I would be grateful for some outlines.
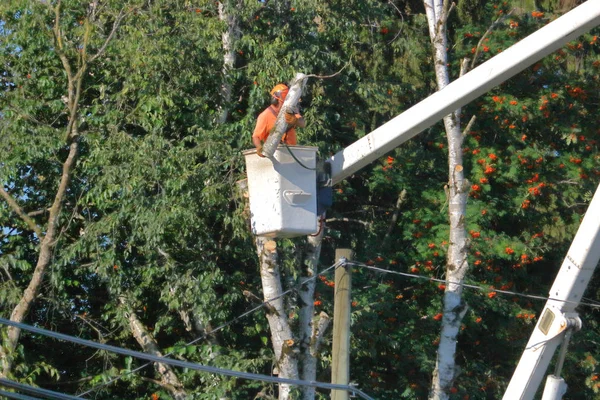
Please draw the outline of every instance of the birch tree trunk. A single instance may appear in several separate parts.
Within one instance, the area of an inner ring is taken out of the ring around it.
[[[67,58],[64,33],[61,29],[61,2],[54,4],[47,2],[47,7],[54,20],[52,31],[54,40],[54,49],[62,64],[67,80],[67,84],[65,100],[69,118],[65,130],[64,139],[69,148],[69,152],[62,166],[62,172],[49,213],[45,231],[23,212],[14,198],[1,187],[0,195],[9,205],[37,235],[40,241],[39,254],[32,277],[20,300],[11,313],[11,321],[22,323],[27,316],[40,291],[46,271],[52,259],[52,254],[58,239],[59,227],[59,221],[64,201],[79,152],[80,99],[83,91],[82,86],[83,80],[88,70],[88,65],[103,54],[107,45],[113,37],[124,15],[120,13],[115,22],[103,45],[96,54],[87,54],[90,37],[92,21],[95,17],[95,8],[90,8],[89,13],[83,22],[84,32],[82,40],[78,43],[80,56],[75,61],[71,61]],[[16,348],[20,337],[21,329],[14,327],[9,327],[4,342],[4,347],[0,349],[0,357],[2,361],[2,369],[0,376],[6,377],[12,372],[12,354]]]
[[[299,379],[298,364],[298,345],[294,339],[288,318],[288,314],[284,306],[283,291],[276,243],[268,238],[258,236],[255,241],[260,264],[260,271],[263,290],[264,301],[271,299],[267,308],[267,317],[271,334],[271,339],[275,357],[275,366],[280,377],[294,379]],[[286,400],[290,398],[292,387],[288,384],[279,384],[279,400]]]
[[[323,336],[330,322],[330,318],[326,313],[322,312],[319,316],[315,318],[314,313],[314,295],[316,283],[316,279],[312,279],[304,284],[300,289],[299,294],[300,302],[299,319],[300,379],[312,381],[316,379],[318,355]],[[324,228],[322,227],[319,233],[315,236],[308,236],[307,241],[304,260],[304,279],[316,277],[317,269],[319,259]],[[302,387],[302,400],[314,400],[316,391],[314,387]]]
[[[126,316],[128,320],[130,329],[132,334],[144,352],[156,356],[163,357],[160,349],[155,339],[140,320],[134,311],[132,311],[125,298],[122,295],[119,299],[120,304],[126,309]],[[156,363],[156,367],[161,377],[160,385],[171,393],[174,399],[179,400],[183,400],[187,398],[187,394],[177,376],[169,365],[161,363]]]
[[[281,295],[283,291],[275,241],[263,237],[256,237],[256,244],[261,266],[261,276],[264,300],[275,299],[269,302],[267,309],[267,316],[271,333],[271,338],[275,356],[277,372],[280,377],[316,381],[317,359],[324,334],[330,322],[330,318],[324,311],[315,319],[314,312],[314,295],[316,280],[312,279],[302,285],[299,292],[300,309],[299,314],[299,329],[297,342],[290,326],[284,299]],[[305,275],[302,279],[313,277],[317,274],[317,267],[321,249],[323,233],[323,228],[317,236],[308,236],[303,262]],[[292,386],[282,383],[279,387],[279,400],[291,399]],[[315,387],[300,387],[302,400],[311,400],[315,399]]]
[[[221,94],[221,103],[218,123],[222,124],[226,122],[229,115],[232,96],[232,83],[231,72],[234,68],[236,59],[235,44],[238,40],[240,36],[239,20],[234,10],[242,6],[241,0],[225,0],[218,2],[219,19],[226,24],[226,29],[222,34],[223,60]]]
[[[465,224],[468,189],[469,184],[464,175],[462,155],[462,147],[463,137],[460,124],[460,109],[443,118],[448,142],[449,160],[448,158],[449,176],[447,195],[449,207],[448,211],[450,228],[446,270],[447,283],[443,300],[443,314],[440,340],[429,399],[442,400],[448,399],[451,388],[458,373],[458,368],[455,363],[456,345],[461,322],[468,308],[462,299],[462,284],[468,268],[467,259],[467,240]],[[438,90],[442,89],[449,84],[449,77],[447,63],[447,43],[446,24],[451,8],[448,1],[436,0],[424,0],[433,49],[435,68]]]

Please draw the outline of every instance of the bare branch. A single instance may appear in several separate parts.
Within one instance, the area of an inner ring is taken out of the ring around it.
[[[587,203],[574,203],[570,205],[565,203],[568,208],[583,207],[585,207],[589,204]]]
[[[476,115],[473,115],[465,128],[463,132],[463,137],[466,136],[471,129],[476,119]]]
[[[95,55],[89,58],[89,62],[91,63],[92,62],[103,54],[107,47],[109,43],[112,39],[122,20],[127,14],[128,13],[124,13],[123,8],[119,13],[113,24],[111,31],[106,39],[104,43]]]
[[[42,240],[43,236],[41,229],[30,216],[25,213],[18,204],[9,193],[4,190],[4,188],[0,187],[0,194],[5,200],[8,204],[17,214],[29,227],[30,229],[34,231],[40,240]]]
[[[392,217],[386,233],[382,241],[384,244],[391,234],[397,222],[402,204],[406,201],[406,197],[407,193],[406,189],[403,189],[400,193],[398,197]]]
[[[480,52],[480,49],[482,44],[485,39],[500,23],[514,12],[514,8],[507,13],[508,14],[503,15],[493,22],[481,38],[478,43],[476,47],[476,51],[472,60],[470,69],[473,69],[476,61]]]
[[[120,295],[118,299],[120,304],[126,311],[126,317],[129,323],[129,328],[132,335],[136,340],[142,349],[147,353],[162,357],[162,353],[156,340],[136,314],[131,308],[124,295]],[[155,363],[157,369],[162,378],[159,384],[171,392],[172,396],[177,400],[182,400],[187,398],[187,394],[177,375],[169,365],[161,363]]]
[[[578,185],[581,183],[574,180],[563,180],[554,183],[555,185],[560,184]]]
[[[306,76],[307,78],[311,78],[326,79],[334,77],[338,75],[347,67],[351,64],[351,60],[352,58],[351,56],[349,60],[340,70],[333,74],[325,76],[312,74]]]
[[[400,17],[403,23],[404,21],[403,15],[400,9],[394,4],[392,0],[388,0],[388,4],[392,5],[396,10],[400,16]],[[388,45],[395,41],[400,35],[402,33],[402,29],[399,29],[395,36],[388,42]]]
[[[452,12],[456,5],[454,2],[450,3],[449,0],[444,0],[443,5],[443,11],[442,15],[440,19],[440,26],[446,26],[447,20],[451,12]]]
[[[66,71],[69,82],[69,90],[71,87],[71,82],[73,77],[71,67],[67,58],[64,52],[64,48],[63,44],[62,35],[60,28],[60,8],[61,2],[59,0],[54,8],[50,6],[53,10],[55,15],[53,33],[55,37],[56,43],[56,51]]]
[[[101,331],[90,323],[84,316],[76,314],[78,315],[75,316],[83,321],[91,328],[95,331],[96,331],[98,335],[98,339],[100,343],[106,343],[106,341],[104,338],[104,336]]]
[[[396,6],[392,0],[388,0],[388,4],[389,4],[394,8],[395,8],[398,13],[398,14],[402,15],[402,13],[400,9]]]
[[[7,276],[9,280],[9,281],[13,281],[12,275],[11,275],[7,265],[7,263],[3,262],[1,264],[3,269]]]
[[[63,112],[60,112],[56,118],[50,123],[45,123],[26,113],[22,110],[12,105],[7,108],[17,114],[18,114],[23,118],[32,122],[38,125],[44,126],[46,127],[53,128],[53,124],[63,115]]]
[[[50,210],[48,209],[43,209],[45,210],[40,210],[28,212],[27,215],[30,217],[32,217],[44,214]]]
[[[331,218],[326,220],[327,223],[332,222],[353,222],[361,224],[368,227],[372,224],[370,223],[362,220],[347,218],[343,217],[345,218]]]

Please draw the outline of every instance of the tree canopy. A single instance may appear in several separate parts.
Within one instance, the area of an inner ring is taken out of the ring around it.
[[[265,307],[259,307],[263,287],[244,200],[235,184],[246,176],[242,151],[252,146],[251,135],[257,114],[269,104],[269,89],[301,72],[311,75],[301,102],[306,128],[298,130],[300,144],[317,146],[323,159],[353,142],[438,90],[424,4],[413,0],[351,0],[326,2],[311,0],[138,1],[11,0],[0,4],[0,268],[0,316],[82,338],[228,369],[272,375],[276,362]],[[449,393],[452,399],[500,399],[544,303],[527,296],[546,296],[600,178],[599,134],[596,115],[600,84],[600,42],[596,28],[461,109],[464,123],[476,117],[464,134],[463,153],[465,176],[470,181],[466,223],[469,271],[465,281],[480,290],[465,289],[463,295],[468,307],[458,335],[457,362],[462,371]],[[449,229],[447,212],[448,146],[441,122],[334,187],[334,205],[326,214],[318,271],[333,265],[335,248],[352,247],[357,261],[353,274],[351,381],[374,398],[427,398],[439,339]],[[146,362],[2,327],[2,377],[55,391],[98,398],[272,398],[278,391],[272,384],[161,366],[142,367]],[[462,1],[448,18],[448,71],[454,80],[465,57],[476,66],[568,11],[578,2]],[[585,328],[573,337],[563,372],[572,399],[589,399],[600,394],[598,358],[600,281],[595,277],[579,309]],[[311,238],[277,240],[284,288],[296,288]],[[316,317],[322,312],[333,315],[332,271],[319,275],[310,301]],[[326,330],[318,356],[316,381],[330,381],[331,334]],[[293,290],[283,300],[291,327],[298,326],[298,300]],[[317,399],[330,396],[327,390],[316,390]]]

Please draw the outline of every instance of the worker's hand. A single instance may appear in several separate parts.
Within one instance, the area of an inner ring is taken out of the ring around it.
[[[290,111],[285,113],[285,120],[288,125],[294,127],[297,125],[298,119],[298,118],[295,113],[294,113]]]
[[[259,157],[263,158],[265,157],[262,152],[263,147],[262,146],[258,146],[260,147],[257,147],[257,151],[256,153]]]

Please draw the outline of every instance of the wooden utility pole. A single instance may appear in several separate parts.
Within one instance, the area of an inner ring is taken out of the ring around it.
[[[334,306],[333,329],[332,360],[332,383],[347,385],[349,384],[349,365],[350,343],[351,307],[351,268],[347,265],[342,265],[335,269],[335,287]],[[353,251],[350,249],[336,249],[335,258],[337,263],[342,257],[349,261],[353,258]],[[347,400],[349,397],[348,391],[338,390],[332,390],[331,395],[331,400]]]

